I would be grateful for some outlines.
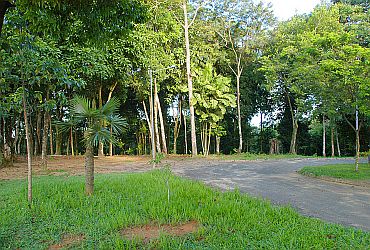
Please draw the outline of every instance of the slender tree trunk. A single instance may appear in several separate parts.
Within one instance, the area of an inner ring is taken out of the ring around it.
[[[17,119],[15,127],[15,133],[14,146],[14,150],[16,155],[20,154],[20,152],[18,150],[17,146],[20,138],[19,133],[20,120],[19,122]]]
[[[179,98],[177,111],[175,120],[174,131],[174,138],[173,153],[176,154],[177,154],[177,139],[179,135],[180,130],[182,121],[181,117],[182,115],[182,102],[180,98]],[[173,105],[173,112],[175,115],[175,108]]]
[[[113,156],[113,144],[114,143],[110,142],[109,149],[109,155],[112,156]],[[110,131],[111,137],[113,134],[113,130],[111,125],[110,127]]]
[[[32,201],[32,152],[30,140],[29,126],[27,110],[25,96],[24,92],[23,94],[23,101],[22,99],[23,104],[23,108],[25,127],[26,139],[27,149],[27,153],[28,173],[28,202],[30,207],[31,207]]]
[[[100,141],[99,143],[98,152],[98,157],[103,157],[104,155],[104,143]],[[102,100],[102,86],[99,87],[98,96],[99,107],[100,109],[103,105]],[[101,125],[103,125],[102,123]]]
[[[36,136],[34,152],[35,155],[39,155],[40,151],[41,139],[41,134],[42,118],[42,114],[40,110],[39,112],[37,112],[36,129]]]
[[[185,154],[188,154],[188,148],[187,133],[187,123],[186,116],[183,112],[184,126],[184,136],[185,150]]]
[[[289,153],[292,154],[296,154],[296,144],[298,128],[298,122],[295,116],[292,104],[290,99],[289,94],[287,90],[285,90],[285,94],[286,94],[290,110],[292,121],[292,134],[290,146],[290,150]]]
[[[335,149],[334,134],[334,129],[335,128],[331,127],[331,156],[334,157],[335,157]]]
[[[155,134],[156,148],[158,153],[162,152],[161,151],[161,148],[159,135],[158,120],[158,104],[156,100],[157,92],[156,84],[156,80],[154,78],[154,124]]]
[[[149,130],[151,140],[153,140],[153,132],[151,128],[151,122],[147,112],[145,101],[142,101],[144,111],[145,115]]]
[[[74,145],[73,134],[73,130],[71,126],[70,131],[70,136],[71,150],[71,155],[74,156],[75,156],[74,149]]]
[[[209,131],[208,135],[207,150],[207,157],[209,155],[210,149],[211,136],[211,132],[212,128],[211,124],[209,124]]]
[[[110,93],[109,91],[107,102],[109,102],[115,89],[117,85],[117,82],[115,82],[113,86],[110,89]],[[113,156],[113,144],[111,141],[109,144],[109,155],[112,156]],[[113,134],[112,127],[111,125],[110,131],[111,137]]]
[[[166,137],[164,125],[164,121],[162,113],[162,111],[158,95],[158,93],[156,93],[156,100],[158,109],[160,125],[161,132],[162,146],[162,150],[164,154],[168,154],[166,139]]]
[[[242,135],[242,126],[241,115],[240,98],[240,76],[241,72],[239,70],[240,65],[238,65],[237,85],[237,106],[238,118],[238,122],[239,140],[239,144],[238,153],[240,154],[242,151],[243,140]],[[240,61],[239,62],[240,64]]]
[[[263,114],[261,111],[260,114],[261,118],[260,123],[260,153],[263,153]]]
[[[44,114],[44,124],[42,140],[42,150],[41,154],[42,162],[41,164],[43,169],[47,169],[47,149],[48,131],[48,127],[49,123],[48,119],[49,115],[47,111],[45,111]]]
[[[185,0],[183,1],[184,21],[184,33],[185,37],[186,53],[186,66],[187,70],[188,88],[189,104],[190,116],[191,130],[192,152],[192,156],[196,156],[197,154],[196,130],[195,121],[195,112],[192,99],[193,99],[193,86],[192,82],[191,65],[190,43],[189,40],[189,26],[187,8],[187,1]]]
[[[337,146],[338,156],[341,157],[341,153],[339,141],[338,131],[336,129],[336,138]]]
[[[356,128],[355,126],[356,132],[356,154],[355,169],[357,173],[359,169],[360,148],[360,136],[359,131],[360,133],[359,124],[359,114],[358,107],[356,104]]]
[[[85,193],[88,195],[92,195],[94,190],[94,162],[93,147],[90,145],[89,144],[86,148],[85,157]]]
[[[54,155],[53,139],[53,135],[52,122],[51,116],[49,113],[50,132],[50,136],[49,140],[50,138],[50,144],[49,142],[50,146],[50,154],[53,155]]]
[[[325,121],[325,117],[323,114],[323,122],[322,120],[323,132],[322,136],[323,138],[322,142],[323,144],[322,143],[323,148],[323,152],[322,150],[323,157],[326,157],[326,128]]]
[[[219,155],[220,153],[220,136],[216,136],[216,154]]]
[[[61,134],[62,135],[59,127],[57,125],[56,127],[56,155],[60,155],[62,154],[61,150],[62,138]]]

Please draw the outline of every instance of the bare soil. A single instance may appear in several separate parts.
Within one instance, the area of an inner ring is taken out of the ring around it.
[[[154,167],[150,162],[151,158],[150,156],[114,156],[110,157],[95,157],[95,173],[133,172],[142,172],[150,170]],[[41,166],[41,159],[38,157],[34,158],[32,163],[33,175],[37,176],[42,175],[80,175],[84,174],[84,156],[48,156],[48,162],[47,169],[43,169]],[[0,180],[22,179],[27,177],[27,160],[23,157],[18,157],[12,166],[9,166],[4,168],[0,168]],[[177,155],[168,156],[156,167],[161,167],[169,164],[172,167],[178,166],[182,167],[187,165],[196,166],[206,166],[211,164],[212,160],[201,158],[193,159],[189,156]]]
[[[144,242],[148,242],[155,239],[159,238],[161,234],[165,234],[175,236],[183,236],[187,234],[196,232],[199,227],[199,223],[196,221],[191,221],[184,224],[178,225],[170,225],[172,224],[160,225],[150,224],[141,226],[126,228],[121,231],[121,235],[127,239],[131,240],[135,239],[139,239]]]
[[[48,250],[57,250],[65,248],[70,247],[79,243],[85,239],[85,237],[83,234],[75,235],[67,234],[63,236],[61,241],[60,243],[49,246]]]

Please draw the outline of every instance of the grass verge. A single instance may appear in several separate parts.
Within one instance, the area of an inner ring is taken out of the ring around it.
[[[212,158],[226,160],[266,160],[283,159],[287,159],[306,158],[317,158],[317,156],[308,156],[289,154],[278,154],[276,155],[262,154],[242,153],[241,154],[221,155],[211,155],[208,157]]]
[[[356,249],[368,249],[370,245],[370,233],[337,225],[325,223],[319,220],[301,216],[291,208],[272,206],[269,202],[244,195],[237,191],[224,193],[210,188],[200,183],[182,179],[162,170],[147,173],[96,175],[96,193],[90,197],[83,195],[84,179],[80,176],[63,177],[53,176],[37,177],[34,181],[34,201],[32,209],[27,209],[26,190],[26,182],[22,180],[0,181],[0,249],[45,249],[64,240],[79,239],[74,244],[67,247],[93,249],[130,249],[134,248],[157,249]],[[122,229],[138,225],[156,224],[174,224],[183,223],[188,221],[196,221],[201,225],[197,232],[179,237],[163,234],[157,239],[147,242],[126,239],[121,235]],[[170,188],[170,199],[168,200],[167,186]]]
[[[306,167],[302,168],[298,173],[311,176],[322,177],[328,177],[337,178],[345,180],[370,181],[370,164],[359,164],[359,170],[357,173],[355,170],[354,164],[339,164],[335,165],[331,165],[312,167]]]

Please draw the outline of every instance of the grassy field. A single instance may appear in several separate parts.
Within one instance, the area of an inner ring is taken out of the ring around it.
[[[259,154],[245,153],[240,153],[242,154],[221,155],[211,155],[207,157],[212,158],[226,160],[265,160],[282,159],[286,159],[305,158],[317,158],[317,156],[305,156],[301,155],[285,154],[270,155],[268,154]]]
[[[305,167],[300,170],[299,173],[306,175],[317,176],[330,177],[351,180],[359,180],[364,181],[369,180],[370,182],[370,165],[368,164],[359,164],[359,170],[357,173],[355,170],[354,164],[339,164],[337,165],[330,165],[314,167]]]
[[[303,217],[289,207],[274,207],[267,201],[251,198],[236,191],[223,193],[212,189],[200,183],[182,179],[174,176],[169,171],[159,170],[153,172],[138,174],[119,174],[97,175],[95,195],[87,197],[83,194],[84,180],[82,176],[60,177],[53,176],[37,177],[34,182],[34,202],[31,210],[27,208],[26,193],[26,182],[22,180],[0,181],[0,249],[45,249],[61,241],[65,235],[73,235],[80,240],[71,243],[66,247],[93,249],[130,249],[134,248],[157,249],[356,249],[368,249],[370,245],[370,233],[327,223],[315,219]],[[162,234],[159,238],[144,242],[138,239],[128,240],[121,235],[122,230],[131,226],[157,223],[164,224],[180,224],[189,221],[197,221],[201,227],[194,233],[179,237]],[[170,189],[170,198],[168,201],[167,182]]]

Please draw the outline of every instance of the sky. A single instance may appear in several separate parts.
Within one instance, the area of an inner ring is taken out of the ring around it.
[[[316,5],[320,3],[320,0],[262,0],[265,2],[271,2],[273,6],[273,9],[276,15],[280,21],[286,20],[296,14],[302,14],[311,12]]]

